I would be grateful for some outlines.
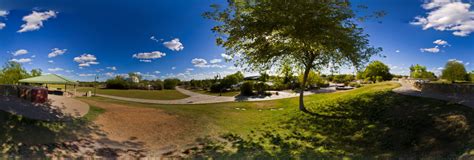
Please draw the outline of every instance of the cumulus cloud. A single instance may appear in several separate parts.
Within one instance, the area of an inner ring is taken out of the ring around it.
[[[211,62],[209,63],[214,64],[221,63],[222,61],[222,59],[213,59],[209,61]]]
[[[12,59],[9,61],[20,63],[27,63],[32,62],[32,59],[28,58],[23,58],[19,59]]]
[[[28,50],[22,49],[20,49],[16,51],[13,53],[13,56],[17,56],[24,55],[29,53]]]
[[[176,38],[170,41],[164,42],[163,45],[167,47],[169,49],[175,51],[180,51],[184,49],[184,46],[183,45],[178,38]]]
[[[114,66],[110,66],[112,67],[105,67],[110,70],[116,71],[118,69]]]
[[[19,33],[31,31],[38,30],[42,27],[43,27],[43,21],[45,21],[51,18],[52,18],[56,17],[57,13],[57,12],[50,10],[48,11],[42,12],[38,12],[34,11],[30,14],[26,16],[23,17],[23,21],[27,22],[26,23],[22,25],[20,30],[18,30]]]
[[[67,49],[63,49],[53,48],[49,54],[48,53],[48,58],[51,58],[62,55],[65,53],[66,53]]]
[[[64,69],[56,67],[57,68],[49,68],[48,71],[52,72],[63,71]]]
[[[194,58],[194,60],[193,58],[191,62],[195,67],[202,68],[221,68],[225,67],[224,65],[212,64],[213,63],[209,64],[208,63],[205,59],[199,58]]]
[[[9,13],[9,11],[4,10],[0,10],[0,17],[6,17]]]
[[[224,53],[222,53],[221,56],[223,58],[226,60],[231,60],[232,58],[233,57]]]
[[[471,10],[471,4],[466,2],[466,4],[459,0],[431,0],[421,6],[428,11],[426,17],[420,16],[415,17],[415,20],[410,24],[415,25],[423,26],[423,30],[426,30],[432,28],[436,30],[443,31],[452,31],[454,35],[459,36],[467,36],[474,31],[474,11]]]
[[[155,51],[151,52],[147,52],[134,54],[132,57],[138,59],[140,59],[141,62],[151,62],[151,60],[161,58],[165,56],[166,56],[166,54],[159,51]]]
[[[175,67],[171,67],[172,70],[175,70],[177,68]]]
[[[54,61],[53,60],[49,60],[48,63],[54,63]]]
[[[0,23],[0,30],[6,27],[6,24],[1,22]]]
[[[447,41],[439,39],[435,41],[432,43],[442,46],[448,46],[449,45]]]
[[[436,46],[432,48],[421,48],[420,51],[423,52],[427,52],[436,53],[440,52],[440,50],[438,46]]]
[[[115,74],[112,72],[108,72],[104,74],[109,77],[113,77]]]
[[[162,72],[158,71],[154,71],[155,74],[160,74]]]
[[[78,63],[79,63],[79,67],[89,67],[91,65],[95,65],[100,63],[96,61],[97,59],[94,55],[90,54],[84,54],[78,57],[75,57],[73,60]]]

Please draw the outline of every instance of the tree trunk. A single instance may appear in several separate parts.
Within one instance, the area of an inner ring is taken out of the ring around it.
[[[310,71],[311,69],[311,67],[306,67],[304,73],[303,77],[303,81],[300,88],[299,106],[300,111],[302,111],[306,113],[309,113],[309,111],[305,108],[304,103],[304,93],[306,86],[307,79]]]

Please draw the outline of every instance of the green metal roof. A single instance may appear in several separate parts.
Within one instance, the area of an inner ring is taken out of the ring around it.
[[[78,84],[78,82],[71,80],[55,74],[47,74],[49,75],[44,75],[36,77],[28,78],[20,80],[18,81],[21,83],[25,83],[42,84]]]

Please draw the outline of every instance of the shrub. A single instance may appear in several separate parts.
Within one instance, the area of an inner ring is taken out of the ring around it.
[[[210,91],[214,93],[218,93],[223,91],[225,89],[223,84],[219,83],[217,83],[213,84],[210,88]]]
[[[249,96],[253,95],[253,82],[247,81],[248,82],[244,82],[240,87],[240,94],[244,96]]]
[[[260,82],[256,84],[255,83],[254,87],[258,94],[260,95],[264,95],[267,89],[269,88],[268,85],[263,82]]]
[[[123,77],[118,76],[112,79],[107,80],[106,83],[106,88],[109,89],[129,89],[130,87],[129,82],[128,84],[128,80],[127,82]]]
[[[163,83],[164,83],[163,86],[164,84],[164,89],[175,89],[175,88],[180,82],[180,80],[175,78],[171,79],[165,79]]]
[[[360,84],[356,82],[350,82],[349,85],[351,87],[357,88],[361,87],[361,84]]]

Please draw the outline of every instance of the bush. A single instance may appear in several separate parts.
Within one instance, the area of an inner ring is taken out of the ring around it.
[[[260,95],[264,95],[267,89],[269,88],[268,85],[263,82],[260,82],[256,84],[255,83],[254,87],[258,94]]]
[[[175,88],[180,82],[180,80],[175,78],[171,79],[165,79],[163,83],[164,83],[163,86],[164,84],[164,89],[175,89]]]
[[[248,82],[244,82],[240,87],[240,94],[244,96],[249,96],[253,95],[253,82],[247,81]]]
[[[106,88],[109,89],[129,89],[130,87],[129,83],[122,77],[118,76],[112,79],[107,80],[106,83]]]
[[[214,93],[219,93],[223,91],[224,91],[224,86],[220,83],[216,83],[214,84],[210,87],[210,91]]]
[[[349,85],[351,87],[357,88],[361,87],[361,84],[360,84],[356,82],[350,82]]]

